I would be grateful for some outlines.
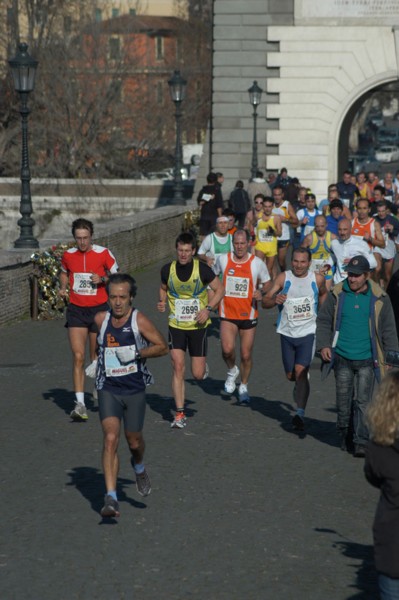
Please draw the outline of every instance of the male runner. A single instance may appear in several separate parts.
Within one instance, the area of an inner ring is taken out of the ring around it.
[[[233,237],[233,252],[220,256],[216,264],[216,271],[222,273],[222,279],[225,290],[225,295],[220,304],[219,311],[221,320],[220,329],[220,336],[222,348],[222,354],[228,368],[227,377],[224,388],[227,393],[232,394],[236,388],[236,381],[241,374],[241,383],[238,390],[239,404],[247,404],[251,401],[248,391],[248,382],[252,366],[252,354],[258,315],[257,304],[266,290],[270,277],[266,266],[261,259],[248,252],[250,236],[246,230],[238,228]],[[240,369],[236,366],[235,343],[239,333],[241,346]]]
[[[286,200],[284,200],[284,191],[280,184],[273,187],[273,197],[275,204],[275,206],[272,213],[280,216],[282,227],[282,234],[279,238],[278,243],[278,263],[282,272],[286,271],[286,257],[290,241],[290,227],[298,227],[298,221],[293,206]]]
[[[209,266],[194,257],[196,250],[196,241],[191,233],[186,232],[179,235],[176,240],[177,260],[163,266],[161,270],[161,283],[157,307],[159,312],[165,312],[167,300],[169,305],[169,346],[172,363],[172,387],[176,408],[176,415],[170,427],[177,428],[186,427],[187,421],[184,410],[185,390],[184,374],[185,370],[185,354],[188,347],[191,360],[191,370],[194,378],[198,380],[204,379],[207,375],[206,355],[207,351],[207,328],[211,322],[209,317],[212,310],[216,308],[224,294],[224,289],[219,279]],[[208,297],[207,286],[213,291],[212,305],[208,304]]]
[[[334,285],[346,279],[347,275],[346,266],[354,256],[361,254],[367,258],[371,269],[377,268],[377,262],[374,255],[366,241],[355,236],[351,235],[352,222],[348,219],[344,218],[338,223],[338,238],[331,242],[331,248],[335,263],[336,269],[333,278]]]
[[[106,248],[92,243],[93,230],[93,223],[82,218],[75,220],[72,224],[72,234],[76,242],[76,248],[71,248],[64,253],[61,262],[60,285],[59,296],[66,297],[68,283],[70,288],[69,297],[70,301],[66,313],[66,326],[68,330],[69,340],[73,356],[73,382],[76,399],[75,406],[70,415],[73,420],[88,420],[84,397],[84,383],[85,375],[84,371],[85,351],[87,341],[89,338],[89,351],[91,363],[87,371],[94,377],[95,371],[97,327],[94,320],[96,313],[108,309],[106,286],[109,273],[117,273],[118,267],[114,255]]]
[[[117,451],[119,443],[121,424],[123,418],[125,435],[131,454],[131,460],[135,473],[138,493],[146,497],[151,491],[151,484],[143,460],[145,444],[142,432],[146,407],[145,396],[145,387],[152,382],[152,377],[145,364],[147,358],[163,356],[168,352],[166,340],[147,317],[132,306],[137,289],[135,280],[128,274],[115,274],[110,276],[107,285],[110,311],[97,313],[94,320],[100,332],[98,338],[99,352],[96,383],[99,399],[99,412],[104,438],[102,459],[106,488],[105,502],[100,514],[105,517],[119,517],[119,508],[116,491],[119,462]]]
[[[311,262],[311,253],[309,249],[301,247],[293,251],[292,264],[292,270],[280,273],[267,293],[263,298],[262,303],[263,308],[272,308],[277,305],[279,310],[279,315],[277,325],[277,331],[281,336],[282,359],[288,381],[295,381],[294,398],[297,408],[292,423],[294,430],[304,431],[304,415],[310,391],[308,376],[308,371],[314,355],[314,347],[318,306],[322,304],[327,296],[324,276],[309,270]]]
[[[325,277],[327,290],[331,288],[333,275],[332,268],[334,260],[331,254],[331,244],[333,239],[337,237],[329,231],[327,231],[327,223],[325,215],[319,215],[315,217],[315,229],[309,234],[305,238],[303,242],[303,247],[310,250],[312,257],[312,261],[310,266],[310,270],[321,274]]]
[[[278,252],[278,238],[282,233],[281,217],[272,213],[274,206],[274,200],[270,197],[265,197],[263,201],[263,212],[261,217],[257,222],[255,232],[255,255],[261,259],[266,261],[266,265],[269,273],[273,275],[274,269],[275,258]]]
[[[209,267],[213,267],[218,257],[219,256],[232,250],[232,236],[228,233],[229,223],[229,217],[222,215],[216,219],[216,230],[204,238],[198,251],[198,258],[206,263]]]

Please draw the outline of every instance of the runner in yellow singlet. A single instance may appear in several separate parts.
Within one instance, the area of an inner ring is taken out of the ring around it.
[[[302,247],[310,249],[312,260],[310,270],[318,273],[324,275],[326,282],[326,287],[328,291],[331,287],[333,274],[332,267],[334,263],[334,260],[331,255],[331,244],[332,240],[337,238],[334,234],[326,230],[327,224],[326,217],[323,215],[318,215],[315,219],[315,229],[303,239]]]
[[[255,251],[255,255],[263,260],[265,259],[267,268],[270,274],[273,273],[275,258],[278,252],[278,247],[277,238],[282,234],[282,229],[280,216],[271,214],[274,207],[274,203],[273,198],[265,197],[263,201],[263,213],[256,226]]]

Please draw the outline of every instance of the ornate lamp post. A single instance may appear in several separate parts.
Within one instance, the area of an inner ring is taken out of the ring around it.
[[[21,191],[20,212],[22,216],[18,221],[18,225],[20,228],[20,237],[14,243],[14,248],[35,248],[39,247],[39,242],[33,237],[33,227],[36,221],[31,217],[32,211],[32,206],[30,186],[30,175],[28,145],[28,116],[30,112],[27,103],[29,93],[34,90],[36,71],[38,62],[29,55],[27,51],[28,47],[26,43],[19,43],[17,55],[8,61],[12,72],[15,91],[19,93],[21,102],[20,110],[22,125],[22,150],[21,173]]]
[[[257,81],[254,81],[252,86],[248,90],[249,95],[250,103],[253,107],[253,135],[252,154],[251,175],[251,179],[254,179],[256,177],[256,173],[258,169],[257,142],[257,107],[260,103],[263,90],[257,85]]]
[[[182,162],[181,126],[181,119],[182,113],[181,108],[181,104],[185,97],[187,81],[181,77],[180,70],[175,70],[173,76],[168,82],[171,98],[175,104],[176,134],[175,164],[174,169],[174,189],[173,204],[186,204],[183,196],[182,173],[181,174]]]

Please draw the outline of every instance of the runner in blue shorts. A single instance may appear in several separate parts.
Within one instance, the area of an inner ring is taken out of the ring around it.
[[[311,259],[310,249],[301,247],[293,251],[292,264],[292,270],[280,273],[276,278],[271,288],[263,298],[262,302],[263,308],[271,308],[277,305],[279,310],[277,326],[277,331],[281,336],[281,343],[283,363],[288,380],[295,382],[294,397],[297,408],[292,420],[293,429],[300,431],[304,431],[304,415],[310,391],[308,376],[309,367],[313,358],[317,311],[319,306],[327,296],[327,291],[323,275],[310,271]]]
[[[131,305],[136,292],[135,280],[128,274],[113,274],[108,279],[107,288],[110,310],[98,313],[94,318],[99,331],[98,340],[99,351],[98,355],[96,385],[98,390],[99,412],[103,433],[103,451],[102,458],[106,489],[105,502],[100,514],[104,517],[119,517],[119,507],[116,488],[119,462],[117,454],[122,420],[126,439],[131,453],[131,461],[135,473],[137,490],[140,495],[147,496],[151,491],[151,483],[144,465],[144,440],[142,432],[145,412],[145,387],[154,381],[146,366],[146,359],[161,356],[168,352],[166,341],[150,320]]]

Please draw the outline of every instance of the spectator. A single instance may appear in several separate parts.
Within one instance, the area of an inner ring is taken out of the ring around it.
[[[373,524],[374,552],[375,565],[378,575],[378,582],[380,593],[380,598],[386,600],[393,600],[399,597],[399,437],[399,371],[395,370],[388,373],[382,382],[377,394],[370,405],[367,414],[371,436],[371,440],[367,446],[364,472],[369,483],[380,490],[380,496]]]
[[[235,213],[237,222],[239,227],[244,227],[245,223],[246,216],[251,206],[250,200],[247,192],[244,188],[243,180],[238,180],[233,191],[231,192],[228,204],[230,209]]]
[[[262,194],[265,196],[271,196],[271,189],[269,185],[264,178],[262,171],[256,171],[256,177],[249,182],[247,190],[251,203],[253,203],[254,199],[257,194]]]
[[[291,178],[288,175],[287,169],[284,166],[280,171],[279,175],[277,176],[276,183],[275,185],[279,185],[285,190],[291,182]]]

